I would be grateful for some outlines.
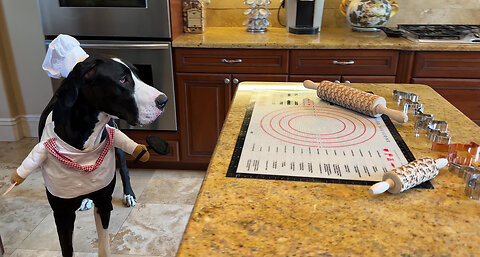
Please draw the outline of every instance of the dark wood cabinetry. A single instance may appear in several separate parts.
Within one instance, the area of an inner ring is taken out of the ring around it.
[[[195,163],[207,165],[212,154],[238,84],[243,81],[288,81],[287,69],[288,51],[278,50],[236,50],[214,49],[175,49],[174,53],[176,73],[176,92],[178,109],[181,155],[181,161],[187,163]]]
[[[394,83],[396,79],[395,74],[396,76],[399,55],[398,51],[388,50],[291,50],[290,57],[289,81],[296,82],[302,82],[307,79],[315,81],[330,80],[345,83]]]
[[[290,74],[295,75],[299,74],[318,75],[358,75],[365,76],[369,75],[396,76],[399,52],[392,50],[292,50],[290,53]]]
[[[411,72],[411,78],[409,82],[429,85],[473,121],[480,125],[480,103],[478,100],[480,96],[480,52],[416,52],[413,61],[413,66]]]

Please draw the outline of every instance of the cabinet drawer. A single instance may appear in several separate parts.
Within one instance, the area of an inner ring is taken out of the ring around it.
[[[480,123],[480,102],[478,99],[480,99],[480,79],[452,79],[430,78],[412,78],[412,83],[428,85],[436,91],[468,117],[479,125]]]
[[[413,73],[412,77],[434,77],[457,78],[480,78],[480,52],[417,52],[415,55]]]
[[[288,50],[257,50],[235,49],[202,49],[180,48],[174,48],[175,67],[177,72],[203,72],[226,73],[275,73],[279,74],[288,72]]]
[[[292,50],[290,57],[290,74],[306,74],[329,75],[395,75],[398,61],[398,51],[383,50],[302,50]]]

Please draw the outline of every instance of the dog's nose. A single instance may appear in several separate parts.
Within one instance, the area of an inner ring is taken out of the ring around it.
[[[160,94],[155,100],[156,105],[159,109],[163,109],[165,106],[168,100],[167,96],[163,94]]]

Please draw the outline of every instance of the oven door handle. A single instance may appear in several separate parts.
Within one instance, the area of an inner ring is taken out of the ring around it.
[[[161,44],[156,43],[152,44],[152,43],[139,44],[125,43],[126,44],[112,43],[105,44],[99,43],[81,43],[80,46],[84,48],[88,48],[107,49],[170,49],[170,45],[166,43],[159,43]]]

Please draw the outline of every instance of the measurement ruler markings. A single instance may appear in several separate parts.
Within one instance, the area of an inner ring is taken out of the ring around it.
[[[342,177],[341,170],[340,171],[340,166],[338,164],[334,164],[333,166],[334,168],[334,172],[341,177]]]
[[[324,164],[325,172],[328,174],[326,175],[331,175],[331,169],[330,164]]]
[[[372,177],[371,176],[367,166],[363,166],[364,170],[364,172],[368,174],[368,176]]]
[[[356,172],[361,179],[361,177],[360,171],[357,165],[354,166],[355,174]]]

